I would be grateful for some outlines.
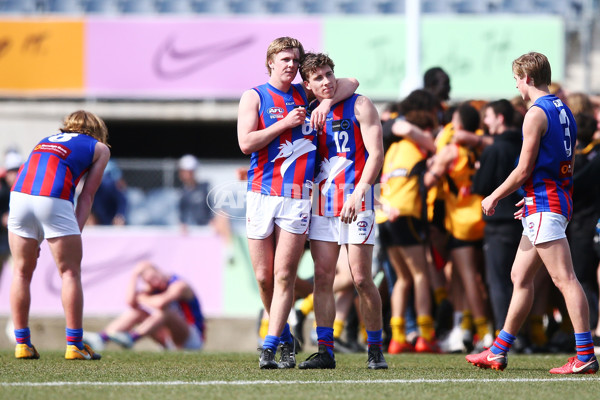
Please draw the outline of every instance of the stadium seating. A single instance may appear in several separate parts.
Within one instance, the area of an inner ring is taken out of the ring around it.
[[[197,14],[293,14],[297,15],[326,14],[396,14],[405,12],[407,0],[295,0],[291,1],[271,0],[0,0],[0,13],[106,13],[142,14],[155,13]],[[476,14],[487,13],[548,14],[561,15],[567,18],[581,17],[587,2],[597,10],[600,2],[595,0],[421,0],[422,12],[426,14]]]
[[[227,14],[231,12],[231,11],[226,0],[191,0],[192,7],[195,13],[204,14]]]
[[[67,13],[65,14],[79,13],[83,11],[82,6],[82,2],[78,0],[50,0],[48,3],[48,10],[53,13]]]
[[[162,13],[183,14],[189,14],[193,12],[193,9],[190,0],[163,0],[156,3],[157,11]]]
[[[15,13],[34,12],[34,6],[33,1],[29,0],[0,0],[0,13]]]
[[[87,0],[82,3],[84,12],[92,14],[114,14],[120,12],[118,4],[118,0]]]
[[[121,0],[121,12],[128,14],[150,14],[156,12],[155,3],[153,0]]]

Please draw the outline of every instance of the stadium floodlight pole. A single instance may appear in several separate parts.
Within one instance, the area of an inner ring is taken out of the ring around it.
[[[406,34],[405,43],[406,47],[405,56],[405,76],[401,84],[399,98],[405,97],[414,90],[422,87],[422,80],[420,72],[421,66],[421,0],[406,0],[406,5],[405,18]]]

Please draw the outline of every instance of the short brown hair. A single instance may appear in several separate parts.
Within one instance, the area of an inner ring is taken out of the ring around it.
[[[108,130],[103,120],[93,113],[85,110],[78,110],[66,116],[63,122],[63,126],[60,130],[63,132],[69,132],[86,134],[96,139],[102,143],[108,145]]]
[[[323,53],[307,53],[302,62],[300,68],[300,72],[301,76],[304,81],[308,81],[309,74],[313,72],[318,68],[328,65],[334,72],[334,63],[329,56]]]
[[[305,54],[304,48],[300,41],[294,38],[288,37],[279,37],[271,42],[267,50],[266,59],[266,66],[270,77],[271,74],[271,70],[269,66],[269,62],[275,55],[284,50],[298,48],[300,55],[300,60],[302,60]]]
[[[532,78],[535,86],[538,86],[544,84],[549,85],[551,82],[551,67],[547,57],[543,54],[535,52],[531,52],[521,56],[513,61],[512,68],[513,72],[517,77],[522,78],[526,75]]]

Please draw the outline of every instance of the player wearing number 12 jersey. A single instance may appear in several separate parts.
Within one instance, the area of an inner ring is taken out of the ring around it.
[[[373,187],[383,162],[382,128],[377,111],[368,98],[356,94],[346,100],[335,103],[328,114],[325,127],[318,140],[318,158],[319,172],[315,180],[319,187],[313,194],[315,206],[309,229],[309,235],[315,267],[314,284],[314,309],[317,325],[318,351],[298,366],[302,369],[335,369],[333,327],[335,316],[335,301],[333,291],[336,264],[341,244],[346,246],[352,277],[359,296],[364,323],[367,331],[368,353],[367,367],[371,369],[388,369],[382,353],[382,318],[381,299],[371,274],[371,267],[374,237]],[[333,71],[334,63],[326,54],[307,54],[302,64],[301,73],[306,88],[313,92],[318,102],[332,98],[337,83]]]
[[[534,102],[525,116],[523,127],[523,144],[517,167],[493,193],[482,201],[482,210],[487,215],[493,215],[498,201],[523,186],[527,196],[517,205],[524,207],[515,214],[522,220],[524,230],[512,269],[513,293],[504,326],[493,345],[482,353],[467,356],[467,361],[479,367],[503,370],[507,364],[507,355],[532,306],[534,293],[533,280],[537,270],[544,264],[563,296],[574,328],[577,354],[561,367],[550,369],[551,374],[592,374],[598,371],[599,365],[594,353],[594,347],[589,322],[589,310],[585,294],[575,275],[570,251],[565,232],[572,208],[571,192],[576,131],[576,126],[570,111],[559,99],[549,93],[548,86],[551,81],[551,70],[549,61],[543,54],[531,52],[516,59],[513,63],[513,72],[519,92],[524,100]]]

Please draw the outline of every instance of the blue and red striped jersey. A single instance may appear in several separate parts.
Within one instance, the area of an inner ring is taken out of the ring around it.
[[[572,163],[575,146],[577,127],[570,109],[557,97],[553,95],[547,95],[538,98],[532,107],[538,107],[543,110],[546,115],[548,123],[547,131],[541,138],[538,156],[532,173],[523,186],[525,193],[525,202],[524,217],[539,212],[551,212],[564,215],[569,221],[573,212],[572,192],[573,176]]]
[[[204,318],[199,301],[195,294],[193,298],[187,301],[183,300],[177,301],[177,305],[182,313],[186,321],[190,325],[195,325],[204,338],[205,334],[205,325]],[[170,278],[168,283],[169,285],[181,279],[178,275],[172,275]]]
[[[33,149],[28,159],[20,169],[12,189],[14,191],[37,196],[44,196],[64,199],[73,202],[75,189],[82,176],[87,172],[93,161],[95,146],[98,141],[89,135],[76,133],[61,133],[42,139]]]
[[[349,98],[334,105],[328,114],[325,129],[318,135],[317,160],[318,173],[316,173],[315,182],[319,188],[314,192],[313,209],[313,214],[330,217],[339,216],[345,200],[351,195],[355,188],[355,184],[359,182],[368,157],[368,153],[364,144],[360,127],[355,115],[354,108],[358,93]],[[373,210],[374,200],[374,191],[370,190],[363,202],[361,210]]]
[[[301,125],[288,130],[282,133],[262,149],[252,153],[250,168],[248,172],[248,190],[267,195],[307,199],[310,195],[310,191],[314,174],[314,167],[316,155],[316,134],[306,121]],[[304,90],[300,84],[293,84],[288,92],[282,92],[268,83],[254,88],[260,97],[259,121],[258,130],[264,129],[284,118],[290,112],[298,106],[307,107],[307,99]]]

